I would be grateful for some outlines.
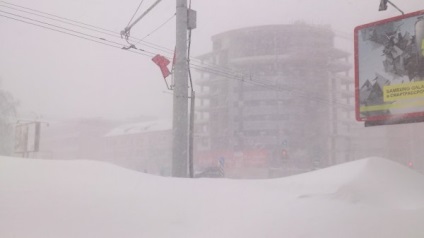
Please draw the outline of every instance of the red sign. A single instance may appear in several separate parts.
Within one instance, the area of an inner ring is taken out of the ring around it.
[[[152,58],[152,61],[157,65],[158,65],[161,71],[164,78],[168,77],[170,74],[170,72],[167,66],[168,66],[170,62],[167,58],[159,54]]]
[[[225,158],[225,164],[226,168],[245,167],[264,167],[268,166],[269,155],[267,151],[263,150],[256,149],[254,150],[248,150],[236,152],[230,151],[211,151],[200,153],[196,155],[197,160],[196,162],[200,167],[216,166],[217,162],[220,158]]]

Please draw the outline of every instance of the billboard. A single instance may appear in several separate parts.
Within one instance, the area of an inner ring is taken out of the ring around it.
[[[32,152],[38,152],[39,150],[40,136],[40,131],[41,123],[39,122],[32,122],[30,123],[24,123],[16,125],[15,130],[15,153],[22,154]]]
[[[356,101],[356,117],[358,121],[381,121],[399,118],[420,118],[424,117],[424,11],[416,12],[356,27],[354,32],[355,38],[355,79]]]
[[[15,153],[23,153],[27,152],[29,128],[27,124],[23,125],[17,125],[15,129],[15,147],[14,149]]]

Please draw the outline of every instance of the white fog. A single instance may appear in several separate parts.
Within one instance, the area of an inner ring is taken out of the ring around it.
[[[330,237],[424,237],[424,146],[424,101],[424,2],[413,0],[359,0],[355,1],[269,0],[258,1],[137,0],[110,1],[98,0],[0,0],[0,187],[0,237],[10,238],[57,237]],[[191,99],[195,104],[191,123]]]

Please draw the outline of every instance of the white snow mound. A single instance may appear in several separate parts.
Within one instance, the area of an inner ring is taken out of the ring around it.
[[[379,158],[369,158],[305,174],[280,179],[264,180],[192,179],[165,178],[147,175],[100,162],[88,161],[56,161],[0,157],[0,238],[55,238],[70,237],[132,238],[138,237],[201,238],[314,237],[374,237],[424,237],[424,176],[398,164]]]

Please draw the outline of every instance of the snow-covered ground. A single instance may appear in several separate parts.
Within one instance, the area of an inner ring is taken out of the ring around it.
[[[156,177],[124,169],[105,163],[90,161],[56,161],[0,157],[0,238],[77,238],[81,237],[94,238],[165,238],[247,238],[318,237],[335,238],[424,237],[424,176],[392,162],[378,158],[369,158],[301,175],[281,179],[263,180],[183,179]]]

